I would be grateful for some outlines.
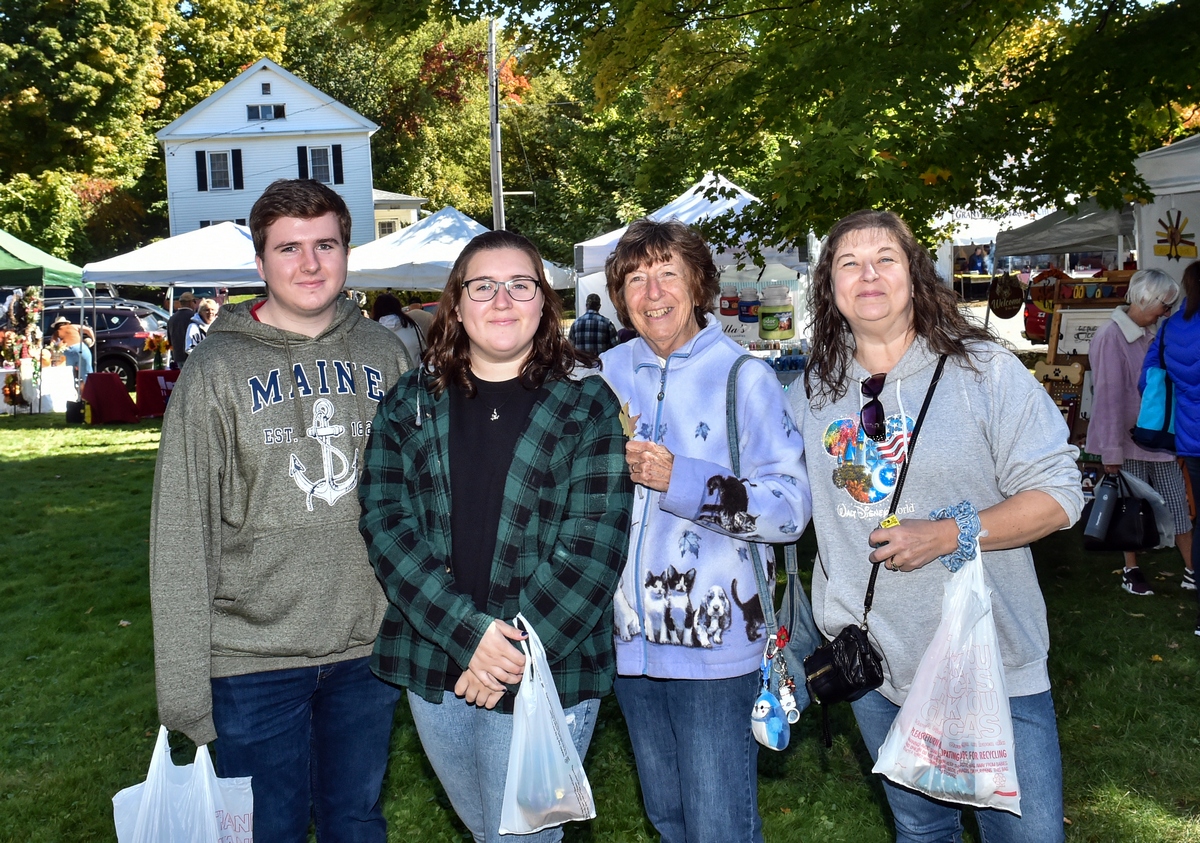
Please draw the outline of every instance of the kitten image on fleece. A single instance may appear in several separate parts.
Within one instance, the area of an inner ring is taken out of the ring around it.
[[[668,592],[666,572],[659,574],[648,572],[644,583],[643,606],[643,632],[648,641],[656,643],[669,643],[669,633],[667,628],[668,606],[667,596]]]
[[[623,641],[628,641],[641,633],[641,626],[636,612],[629,597],[625,592],[625,585],[623,581],[614,595],[614,633]]]
[[[765,628],[766,622],[759,595],[757,593],[747,601],[743,601],[739,598],[737,588],[737,581],[735,578],[731,583],[733,600],[741,610],[745,619],[747,638],[752,641],[757,641],[761,636],[760,627]]]
[[[666,643],[688,646],[696,646],[694,629],[695,611],[690,598],[690,593],[694,584],[696,572],[694,568],[684,572],[677,571],[673,565],[669,565],[661,574],[647,573],[644,585],[644,633],[649,641],[656,643]]]

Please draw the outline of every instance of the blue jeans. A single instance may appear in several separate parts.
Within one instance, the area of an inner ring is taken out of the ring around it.
[[[254,801],[254,838],[272,843],[306,843],[311,817],[320,843],[384,843],[387,825],[382,813],[380,795],[387,760],[394,709],[401,693],[370,672],[368,657],[316,667],[280,670],[212,679],[213,713],[218,738],[214,745],[216,770],[220,777],[251,776]]]
[[[614,687],[631,739],[647,815],[665,843],[762,843],[762,825],[757,803],[757,768],[758,746],[751,732],[751,711],[760,688],[759,672],[738,677],[709,680],[678,680],[618,676]]]
[[[1062,769],[1055,714],[1051,697],[1049,691],[1035,695],[1009,698],[1014,730],[1014,748],[1022,817],[994,809],[974,809],[982,843],[1060,843],[1063,839]],[[894,818],[898,843],[958,843],[961,839],[961,806],[937,801],[883,779],[885,793]],[[851,705],[873,762],[900,708],[874,690]]]
[[[554,843],[563,839],[563,828],[555,827],[531,834],[512,835],[499,833],[500,817],[507,776],[513,719],[512,715],[477,707],[447,691],[440,704],[431,703],[409,691],[407,697],[414,723],[424,750],[456,812],[477,843],[498,843],[504,841],[527,843]],[[572,740],[581,759],[585,756],[594,730],[599,709],[599,700],[587,700],[564,711]]]
[[[65,347],[64,354],[66,361],[75,371],[75,376],[78,381],[85,381],[87,377],[93,370],[93,360],[91,350],[82,342],[76,345]]]

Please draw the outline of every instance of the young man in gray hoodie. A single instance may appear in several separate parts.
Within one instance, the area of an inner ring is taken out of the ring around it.
[[[341,196],[314,180],[280,180],[270,185],[251,210],[250,226],[267,298],[224,306],[205,343],[197,346],[173,393],[164,420],[156,474],[150,542],[150,578],[159,715],[162,723],[201,744],[215,741],[215,762],[219,776],[252,776],[255,838],[272,843],[305,843],[312,818],[320,840],[384,842],[387,831],[379,800],[397,691],[371,674],[368,660],[387,604],[358,531],[360,463],[378,403],[411,362],[394,333],[365,318],[342,293],[347,271],[351,217]]]

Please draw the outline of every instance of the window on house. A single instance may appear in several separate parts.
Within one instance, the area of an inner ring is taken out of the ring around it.
[[[265,83],[261,83],[261,91],[262,95],[267,96],[271,94],[271,83],[267,82]]]
[[[391,234],[396,231],[396,222],[393,220],[386,220],[378,222],[378,237],[383,237]]]
[[[284,104],[272,104],[270,105],[247,105],[247,112],[248,120],[253,121],[279,119],[284,119],[286,110]]]
[[[330,163],[330,147],[309,147],[310,178],[325,184],[332,184],[332,179]]]
[[[208,153],[209,175],[209,190],[227,190],[232,189],[230,159],[230,153],[226,151]]]

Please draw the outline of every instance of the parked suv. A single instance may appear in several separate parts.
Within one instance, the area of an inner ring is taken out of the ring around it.
[[[98,304],[94,308],[89,305],[82,308],[83,322],[95,330],[96,342],[92,351],[96,370],[118,374],[131,392],[135,388],[137,371],[141,369],[151,369],[155,353],[144,349],[146,339],[153,333],[165,333],[165,321],[159,317],[156,306],[132,302]],[[47,330],[60,315],[74,323],[79,324],[81,309],[78,304],[65,306],[55,301],[45,304],[43,325]]]

